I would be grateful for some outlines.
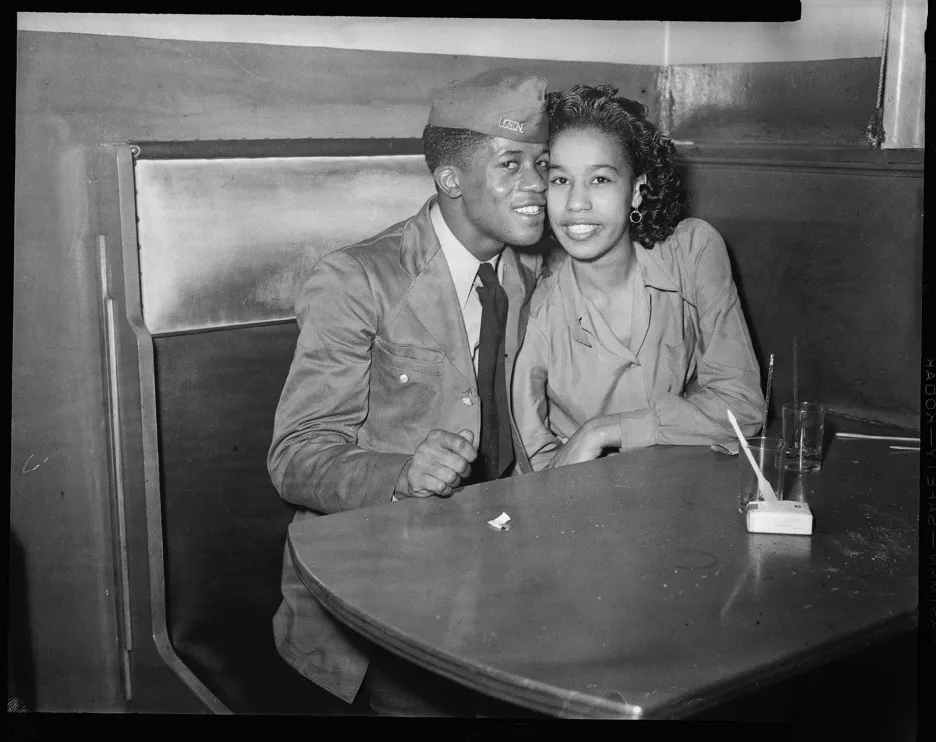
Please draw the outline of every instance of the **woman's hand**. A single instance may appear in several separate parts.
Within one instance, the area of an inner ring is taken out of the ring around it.
[[[621,439],[622,433],[619,415],[606,415],[593,418],[580,427],[564,445],[558,449],[547,468],[553,468],[597,459],[602,453],[605,448],[621,446]]]

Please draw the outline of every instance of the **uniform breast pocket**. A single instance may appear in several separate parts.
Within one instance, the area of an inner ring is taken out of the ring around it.
[[[377,337],[375,341],[372,360],[369,415],[375,434],[389,436],[398,445],[407,442],[417,445],[433,427],[437,427],[439,419],[444,356],[441,350],[395,344]]]

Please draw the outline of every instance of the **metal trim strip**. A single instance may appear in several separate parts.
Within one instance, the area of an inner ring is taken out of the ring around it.
[[[287,139],[135,142],[130,145],[134,152],[134,158],[144,160],[187,159],[270,158],[279,157],[337,157],[391,155],[419,155],[423,153],[422,139],[375,138],[360,139]]]
[[[163,559],[162,512],[160,485],[153,342],[143,322],[137,245],[135,191],[132,154],[129,145],[117,147],[117,169],[125,294],[125,308],[127,319],[136,337],[140,379],[142,431],[144,456],[144,478],[153,639],[159,654],[166,663],[195,693],[204,704],[216,714],[231,714],[230,710],[201,682],[175,652],[168,634],[166,617],[165,580]]]
[[[680,142],[674,140],[677,150],[677,161],[684,166],[756,169],[878,175],[885,172],[893,176],[922,177],[924,169],[923,154],[918,150],[877,150],[854,148],[814,147],[799,145],[776,145],[732,144]]]

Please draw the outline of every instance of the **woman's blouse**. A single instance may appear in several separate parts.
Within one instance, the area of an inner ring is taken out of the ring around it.
[[[538,289],[533,298],[529,322],[514,372],[513,409],[519,432],[535,470],[545,469],[555,452],[583,423],[596,416],[620,414],[623,449],[658,444],[701,445],[735,438],[726,413],[731,408],[745,435],[754,435],[760,427],[764,401],[760,386],[760,373],[730,267],[724,241],[711,224],[690,217],[680,222],[673,235],[649,250],[635,243],[637,267],[629,346],[622,344],[578,285],[569,258]]]

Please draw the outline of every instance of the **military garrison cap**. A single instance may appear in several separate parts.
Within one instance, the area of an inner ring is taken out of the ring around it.
[[[433,126],[468,129],[492,136],[530,143],[547,142],[549,133],[548,120],[545,109],[545,81],[517,70],[505,69],[494,69],[450,84],[434,93],[428,123]]]

